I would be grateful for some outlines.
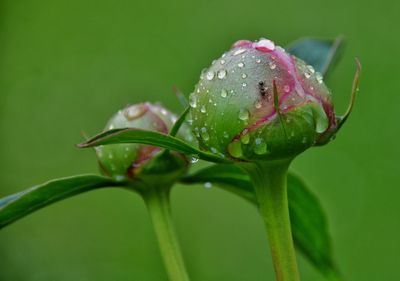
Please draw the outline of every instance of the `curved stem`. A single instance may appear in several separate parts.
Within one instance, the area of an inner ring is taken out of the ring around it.
[[[147,206],[154,228],[158,241],[161,253],[168,276],[171,281],[189,281],[189,279],[181,253],[179,244],[176,235],[171,216],[169,197],[170,188],[160,188],[154,187],[146,190],[142,195]]]
[[[257,198],[260,212],[265,223],[277,281],[299,281],[300,279],[298,271],[291,229],[289,214],[287,195],[286,178],[288,168],[290,161],[283,162],[263,162],[242,164],[242,166],[248,173],[253,183]]]

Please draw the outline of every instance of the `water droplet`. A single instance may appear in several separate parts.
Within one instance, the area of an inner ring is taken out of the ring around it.
[[[317,72],[316,74],[316,78],[319,84],[322,84],[323,82],[323,78],[321,73]]]
[[[242,87],[246,87],[247,85],[247,83],[242,83]]]
[[[114,125],[112,124],[107,128],[110,130],[114,129]]]
[[[261,59],[257,59],[256,62],[256,63],[260,63],[261,61]]]
[[[240,139],[243,144],[248,144],[250,140],[250,136],[249,134],[245,134],[243,135],[242,135],[241,139]]]
[[[256,49],[265,52],[271,52],[275,50],[275,44],[271,40],[265,39],[260,39],[255,45]]]
[[[238,67],[243,68],[244,67],[244,63],[243,62],[239,62],[238,65]]]
[[[237,141],[233,141],[235,142],[231,142],[228,146],[228,152],[229,152],[231,156],[238,158],[242,156],[243,154],[243,152],[241,146],[241,142]]]
[[[314,70],[313,66],[309,65],[307,65],[307,69],[312,73],[315,73],[315,68]]]
[[[289,85],[285,85],[283,88],[284,92],[289,93],[290,91],[290,86]]]
[[[243,53],[246,52],[246,49],[240,49],[236,50],[233,54],[235,56]]]
[[[267,151],[267,145],[264,141],[264,140],[260,138],[256,138],[255,140],[254,153],[258,155],[262,155],[266,153]]]
[[[311,76],[311,74],[307,72],[305,72],[304,75],[308,80]]]
[[[225,131],[223,133],[223,137],[225,138],[229,138],[229,134]]]
[[[224,79],[226,77],[227,71],[224,69],[222,69],[218,71],[217,76],[219,79]]]
[[[221,65],[224,65],[226,61],[222,59],[220,62]]]
[[[244,121],[248,119],[249,117],[249,113],[247,109],[240,109],[239,115],[239,119]]]
[[[256,101],[255,103],[255,107],[258,109],[260,109],[262,107],[262,103],[260,101]]]
[[[206,109],[204,105],[203,105],[200,110],[202,113],[206,113]]]
[[[247,78],[247,74],[244,73],[240,76],[244,79]]]
[[[322,106],[320,105],[315,105],[313,108],[313,112],[315,123],[315,129],[317,133],[322,133],[326,131],[329,125],[329,121],[327,116]]]
[[[193,94],[192,93],[189,97],[189,104],[192,108],[196,108],[197,106],[197,99],[195,95]]]
[[[214,71],[208,71],[206,75],[206,79],[210,81],[214,79],[215,75]]]
[[[269,66],[271,70],[274,70],[276,68],[276,64],[275,63],[271,61],[270,63],[269,61]]]
[[[209,139],[209,135],[206,128],[204,127],[202,127],[200,131],[200,134],[202,138],[204,141],[208,141]]]
[[[192,163],[196,163],[200,160],[199,159],[198,155],[192,155],[190,161]]]
[[[222,89],[221,92],[221,97],[223,97],[223,98],[227,97],[227,91],[224,89]]]
[[[207,189],[212,187],[212,183],[210,182],[205,182],[204,185],[205,189],[206,187]]]
[[[138,105],[136,106],[131,106],[125,109],[124,114],[126,119],[130,121],[135,119],[141,116],[147,111],[147,107],[145,106]],[[165,115],[167,113],[163,114],[161,110],[161,114]]]
[[[210,149],[212,153],[217,154],[218,152],[218,150],[216,148],[212,147]]]

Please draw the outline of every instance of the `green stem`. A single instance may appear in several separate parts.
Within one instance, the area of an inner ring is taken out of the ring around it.
[[[158,241],[161,253],[168,276],[170,281],[189,281],[189,279],[181,253],[179,244],[176,235],[172,220],[169,199],[170,188],[159,188],[155,187],[149,189],[142,193],[143,197],[148,209],[154,228]]]
[[[291,229],[288,205],[286,179],[288,167],[291,161],[274,161],[270,162],[262,162],[241,164],[248,173],[253,183],[257,198],[260,212],[265,223],[275,271],[277,281],[299,281],[300,279],[298,271]]]

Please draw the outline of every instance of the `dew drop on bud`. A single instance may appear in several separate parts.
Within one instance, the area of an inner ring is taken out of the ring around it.
[[[219,79],[224,79],[226,77],[227,71],[224,69],[222,69],[218,71],[217,76]]]
[[[211,146],[210,150],[213,154],[217,154],[218,152],[218,150],[216,148],[212,147]]]
[[[200,135],[204,141],[208,141],[209,139],[209,135],[206,128],[204,127],[203,126],[200,130]]]
[[[250,138],[249,134],[246,134],[242,136],[241,139],[240,139],[243,144],[248,144],[250,142]]]
[[[269,66],[271,70],[274,70],[276,68],[276,64],[275,63],[271,61],[270,63],[269,61]]]
[[[210,182],[205,182],[204,185],[204,187],[208,189],[212,187],[212,183]]]
[[[215,75],[216,74],[212,71],[208,71],[206,75],[206,79],[210,81],[214,79]]]
[[[238,65],[238,67],[243,68],[244,67],[244,63],[243,62],[239,62]]]
[[[315,126],[315,130],[317,133],[321,133],[325,132],[328,128],[329,125],[329,121],[327,116],[322,106],[320,105],[318,105],[313,107],[314,113]]]
[[[323,83],[323,78],[321,74],[322,73],[317,72],[316,74],[316,78],[318,83],[321,84]]]
[[[191,94],[189,97],[189,104],[192,108],[196,108],[197,106],[197,99],[195,95]]]
[[[204,105],[203,105],[200,110],[202,113],[206,113],[206,109]]]
[[[231,142],[228,146],[228,152],[229,152],[231,156],[238,158],[242,156],[243,154],[243,152],[241,146],[241,142],[239,141],[233,141],[235,142]]]
[[[224,89],[222,89],[221,92],[221,97],[223,97],[223,98],[227,97],[227,91]]]
[[[247,74],[243,73],[241,77],[244,79],[247,78]]]
[[[255,48],[258,50],[265,52],[271,52],[275,50],[275,43],[270,40],[266,39],[262,39],[256,43],[255,44]]]
[[[289,85],[285,85],[283,88],[284,92],[289,93],[290,91],[290,86]]]
[[[190,161],[192,163],[197,163],[199,161],[199,157],[196,155],[192,155]]]
[[[240,49],[236,50],[233,54],[235,56],[239,55],[247,51],[245,50],[247,49]]]
[[[304,75],[308,80],[311,76],[311,74],[307,72],[305,72]]]
[[[147,111],[147,107],[143,105],[138,105],[134,106],[131,106],[127,108],[124,110],[124,114],[125,118],[129,121],[131,121],[141,116]]]
[[[223,137],[225,138],[229,138],[229,134],[225,131],[223,133]]]
[[[267,151],[267,145],[264,141],[264,140],[260,138],[256,138],[255,140],[254,153],[258,155],[262,155],[266,153]]]
[[[260,63],[261,61],[261,59],[257,59],[256,62],[256,63]]]
[[[221,65],[224,65],[226,61],[222,59],[220,62]]]
[[[255,103],[255,107],[258,109],[260,109],[262,107],[262,103],[260,101],[256,101]]]
[[[314,70],[313,66],[309,65],[307,65],[307,69],[312,73],[315,73],[315,68]]]
[[[240,109],[239,115],[239,119],[244,121],[248,119],[249,117],[249,113],[247,109]]]

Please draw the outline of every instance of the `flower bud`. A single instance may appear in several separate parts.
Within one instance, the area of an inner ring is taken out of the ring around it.
[[[262,39],[256,42],[241,40],[235,43],[230,50],[214,61],[210,67],[202,72],[201,78],[189,100],[193,122],[194,133],[198,137],[200,148],[216,153],[225,155],[231,158],[242,160],[262,160],[291,158],[313,145],[318,144],[320,139],[326,139],[327,134],[332,135],[338,126],[334,111],[330,92],[324,83],[321,75],[303,61],[291,55],[268,39]]]
[[[146,174],[150,178],[157,174],[159,181],[162,173],[166,174],[178,170],[185,170],[188,165],[187,159],[181,154],[172,152],[162,156],[160,152],[161,148],[153,146],[133,143],[113,144],[96,147],[96,151],[101,171],[106,175],[110,176],[118,180],[135,179],[143,180]],[[159,105],[155,105],[150,103],[142,103],[128,106],[114,115],[107,124],[105,130],[125,128],[135,128],[156,131],[162,133],[167,134],[177,119],[175,115]],[[193,141],[193,137],[188,127],[184,125],[180,128],[177,137],[189,142]]]

